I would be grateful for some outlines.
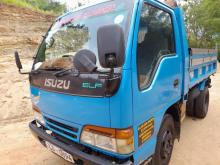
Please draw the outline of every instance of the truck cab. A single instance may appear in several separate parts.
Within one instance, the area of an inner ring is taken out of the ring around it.
[[[216,72],[216,51],[206,51],[207,59],[206,63],[202,62],[202,74],[195,77],[197,72],[200,73],[200,68],[196,68],[197,65],[191,66],[193,60],[192,56],[193,52],[189,50],[182,10],[176,5],[175,1],[143,0],[106,0],[101,2],[82,7],[57,18],[46,34],[35,56],[32,70],[29,74],[31,95],[35,119],[29,125],[33,134],[43,145],[56,154],[73,163],[80,164],[142,164],[153,163],[157,165],[167,165],[171,157],[174,141],[180,137],[180,126],[188,107],[192,111],[192,104],[197,97],[210,86],[210,76]],[[16,54],[18,68],[23,68],[19,64],[19,58]]]

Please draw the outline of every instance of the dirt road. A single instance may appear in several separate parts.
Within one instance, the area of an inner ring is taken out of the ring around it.
[[[176,142],[171,161],[171,165],[216,165],[220,164],[220,71],[213,78],[213,87],[210,91],[211,97],[210,104],[209,113],[206,119],[202,120],[198,120],[190,118],[186,118],[185,122],[183,123],[182,128],[181,138],[180,143]],[[21,122],[15,122],[11,124],[0,123],[0,165],[14,165],[12,164],[21,165],[68,165],[68,163],[56,156],[51,153],[42,147],[32,136],[27,126],[28,124],[28,120]]]

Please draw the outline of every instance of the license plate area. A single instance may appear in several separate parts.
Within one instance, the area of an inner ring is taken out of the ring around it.
[[[50,151],[58,155],[67,161],[72,163],[76,163],[75,162],[71,154],[68,153],[62,149],[54,145],[49,142],[45,141],[46,148]]]

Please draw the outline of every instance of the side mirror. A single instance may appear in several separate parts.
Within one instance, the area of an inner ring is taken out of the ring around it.
[[[88,72],[92,73],[92,72],[96,71],[97,67],[96,64],[96,60],[97,60],[95,55],[92,51],[85,49],[83,49],[76,53],[75,57],[74,58],[74,64],[75,68],[81,72]]]
[[[16,65],[18,69],[20,74],[29,74],[29,72],[24,72],[26,73],[22,72],[21,73],[21,69],[23,69],[20,59],[19,55],[17,51],[15,51],[15,55],[14,53]]]
[[[19,55],[17,51],[16,50],[14,56],[15,54],[15,60],[17,67],[19,71],[20,73],[21,71],[19,70],[23,69],[20,59]]]
[[[98,54],[100,63],[103,68],[113,68],[122,67],[122,66],[124,63],[125,50],[125,46],[124,33],[122,28],[118,25],[114,24],[115,25],[109,25],[101,27],[98,29],[97,36]]]

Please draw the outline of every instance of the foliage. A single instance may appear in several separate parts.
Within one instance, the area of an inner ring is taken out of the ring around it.
[[[28,3],[35,7],[40,9],[41,10],[46,11],[50,11],[54,13],[60,14],[64,12],[65,10],[65,5],[61,5],[60,3],[50,0],[24,0]]]
[[[34,9],[33,8],[33,7],[25,1],[23,0],[1,0],[1,3],[10,4],[20,7],[25,7]]]
[[[220,5],[220,1],[218,0],[189,0],[187,4],[187,5],[184,6],[184,8],[186,15],[187,28],[189,33],[190,33],[189,41],[190,43],[190,47],[199,47],[214,48],[217,43],[220,47],[220,11],[219,7]]]
[[[48,47],[46,52],[48,57],[51,53],[53,57],[54,56],[58,57],[62,55],[63,56],[66,52],[67,54],[71,52],[73,54],[82,49],[84,44],[88,41],[89,37],[88,29],[86,28],[79,29],[68,27],[68,28],[64,30],[65,29],[58,31],[55,35],[54,33],[53,40],[55,41],[51,47]],[[49,39],[48,37],[47,40]],[[76,39],[78,40],[75,40]]]
[[[9,4],[14,5],[19,7],[30,8],[30,9],[44,13],[53,14],[58,15],[62,13],[66,10],[65,5],[63,5],[57,2],[55,2],[51,0],[1,0],[1,3]]]

